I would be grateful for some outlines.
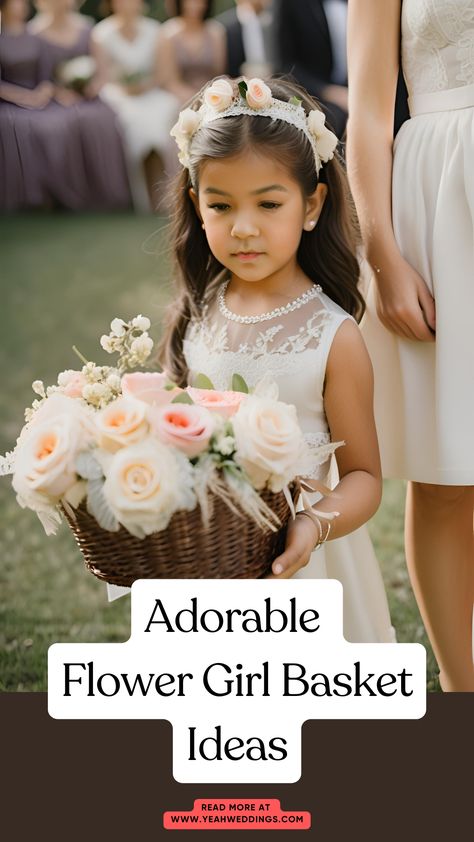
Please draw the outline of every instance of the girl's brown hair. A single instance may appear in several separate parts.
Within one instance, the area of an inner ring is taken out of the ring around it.
[[[160,349],[161,363],[176,383],[185,385],[188,372],[183,352],[183,342],[189,321],[202,317],[203,306],[214,299],[224,267],[212,254],[189,194],[190,186],[198,193],[200,168],[208,160],[238,156],[250,149],[264,152],[288,168],[305,197],[313,194],[319,181],[328,185],[327,196],[316,228],[310,232],[303,231],[297,254],[297,261],[310,280],[321,285],[325,294],[359,320],[364,310],[364,301],[358,289],[359,267],[356,255],[358,232],[356,216],[343,165],[337,155],[323,166],[317,178],[314,155],[310,142],[300,130],[278,119],[239,115],[219,119],[201,127],[193,138],[190,153],[190,167],[181,172],[175,184],[172,229],[172,243],[176,266],[176,299],[168,311],[168,321]],[[297,95],[307,112],[319,106],[304,90],[292,82],[280,78],[267,81],[274,98],[286,101]],[[197,110],[202,102],[203,88],[190,105]]]

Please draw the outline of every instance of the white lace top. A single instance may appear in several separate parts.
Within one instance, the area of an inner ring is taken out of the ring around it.
[[[232,374],[240,374],[251,388],[265,375],[269,374],[278,383],[280,399],[296,406],[300,424],[309,446],[330,442],[329,429],[324,409],[323,394],[326,366],[331,345],[338,328],[345,319],[352,318],[321,291],[316,291],[316,295],[291,311],[260,322],[245,324],[234,321],[221,312],[216,301],[206,310],[201,321],[192,323],[188,328],[184,344],[184,353],[191,375],[202,373],[208,376],[216,389],[230,389]],[[327,475],[329,464],[327,459],[311,476],[323,479]]]
[[[402,9],[402,64],[410,96],[437,92],[467,85],[474,84],[474,0],[403,0]]]

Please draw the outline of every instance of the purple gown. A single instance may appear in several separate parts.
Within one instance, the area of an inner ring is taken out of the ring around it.
[[[45,177],[45,160],[38,144],[35,129],[40,111],[21,107],[0,99],[0,211],[14,211],[26,208],[40,207],[48,201],[48,195]],[[0,72],[2,81],[8,83],[30,89],[34,89],[40,80],[40,65],[42,45],[34,35],[25,32],[19,35],[0,33]]]
[[[48,109],[48,126],[44,131],[47,137],[42,138],[42,148],[50,175],[49,190],[54,197],[61,205],[77,210],[112,210],[130,207],[130,194],[120,131],[115,114],[107,104],[96,98],[92,100],[84,99],[74,105],[66,107],[53,102]],[[42,45],[41,56],[41,78],[54,81],[56,68],[60,63],[76,57],[89,54],[90,37],[92,26],[85,24],[74,44],[65,47],[47,40],[40,35],[36,36]],[[59,172],[67,172],[66,184],[56,176]],[[54,136],[51,143],[51,134],[52,129]]]

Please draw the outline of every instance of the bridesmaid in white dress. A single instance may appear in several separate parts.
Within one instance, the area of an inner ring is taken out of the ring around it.
[[[406,554],[414,591],[440,667],[440,678],[443,690],[474,691],[472,640],[472,616],[474,593],[473,509],[474,505],[474,335],[471,323],[474,306],[474,0],[385,0],[352,0],[349,17],[350,116],[348,130],[348,166],[369,260],[374,272],[363,329],[375,369],[375,403],[384,475],[409,479],[406,519]],[[410,118],[402,127],[392,147],[393,110],[400,50],[409,97]]]
[[[142,211],[155,210],[158,203],[157,184],[164,186],[163,174],[170,176],[174,174],[176,167],[176,154],[170,141],[169,132],[176,118],[178,107],[177,99],[170,93],[158,87],[158,59],[160,47],[160,23],[144,16],[144,0],[111,0],[112,15],[102,21],[94,27],[92,39],[103,82],[101,97],[117,112],[123,131],[130,183],[135,209]]]

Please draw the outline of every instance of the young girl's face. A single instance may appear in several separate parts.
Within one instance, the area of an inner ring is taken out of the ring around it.
[[[252,151],[237,157],[206,161],[201,168],[198,197],[191,190],[191,195],[203,223],[210,248],[217,260],[237,278],[250,282],[257,282],[287,272],[290,279],[297,266],[296,255],[303,230],[312,230],[321,211],[325,195],[325,186],[320,184],[311,198],[304,197],[300,187],[288,169],[274,159]]]

